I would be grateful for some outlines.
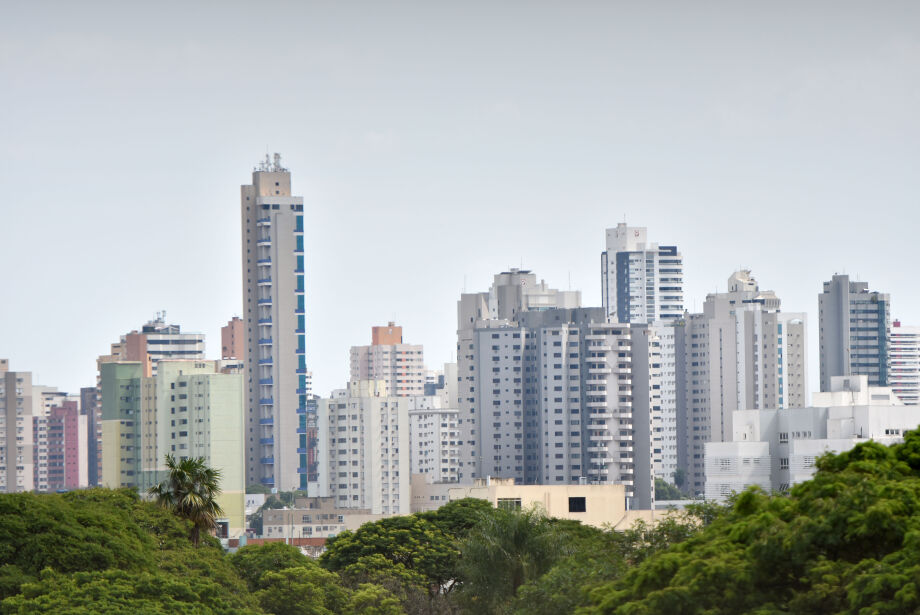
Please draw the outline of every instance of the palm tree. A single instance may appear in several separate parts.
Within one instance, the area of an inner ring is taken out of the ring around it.
[[[148,494],[155,497],[158,504],[171,510],[179,516],[191,521],[193,525],[191,536],[192,541],[197,547],[199,543],[201,529],[210,532],[216,529],[216,520],[225,514],[215,499],[221,492],[219,484],[221,471],[207,466],[203,457],[193,458],[184,458],[178,461],[171,455],[167,454],[165,459],[169,477],[148,490]]]

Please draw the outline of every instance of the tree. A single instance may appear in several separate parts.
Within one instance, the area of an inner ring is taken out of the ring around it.
[[[177,461],[172,455],[166,454],[166,463],[168,476],[165,480],[149,489],[148,493],[155,497],[157,503],[192,523],[191,539],[195,546],[199,545],[201,529],[209,532],[216,529],[216,520],[225,514],[216,500],[221,491],[219,485],[220,471],[206,465],[204,458],[187,458]]]
[[[326,550],[320,558],[320,563],[329,570],[340,571],[351,565],[357,564],[361,558],[378,554],[390,561],[422,576],[432,593],[449,590],[456,575],[456,559],[458,552],[451,539],[433,524],[414,515],[387,518],[373,523],[366,523],[355,531],[345,531],[327,541]]]
[[[685,495],[676,487],[659,478],[655,478],[655,499],[663,501],[672,500],[678,500],[685,499]]]
[[[285,569],[276,572],[269,571],[262,575],[258,583],[261,588],[255,595],[261,607],[266,611],[275,615],[334,615],[342,612],[349,597],[349,592],[342,587],[337,575],[321,568],[311,560],[304,565]]]
[[[463,581],[463,594],[471,610],[481,610],[487,613],[501,612],[507,602],[514,598],[519,587],[538,578],[551,568],[555,561],[569,552],[563,540],[564,532],[554,531],[554,525],[537,509],[518,511],[496,509],[493,514],[482,517],[480,524],[475,527],[461,547],[461,577]]]
[[[259,581],[266,572],[279,572],[285,569],[309,565],[313,562],[296,547],[282,542],[272,542],[261,545],[250,545],[242,547],[235,553],[229,556],[230,563],[252,592],[260,588]]]
[[[673,474],[674,483],[678,488],[682,490],[686,482],[686,471],[682,468],[677,468]]]
[[[398,599],[384,588],[371,584],[362,584],[352,594],[344,611],[344,615],[404,615],[405,613]]]
[[[920,432],[907,432],[904,443],[889,448],[873,442],[860,443],[847,452],[819,457],[813,479],[794,486],[787,495],[767,494],[752,488],[734,498],[727,509],[711,508],[694,512],[707,524],[688,540],[651,555],[621,577],[590,589],[589,604],[577,611],[580,615],[666,613],[710,615],[788,613],[815,615],[826,613],[871,613],[881,615],[920,612],[920,478]]]

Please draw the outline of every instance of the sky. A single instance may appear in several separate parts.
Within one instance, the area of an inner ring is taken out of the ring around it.
[[[845,272],[892,296],[893,316],[920,326],[920,286],[917,273],[920,176],[920,2],[271,2],[35,2],[7,3],[0,23],[0,256],[5,278],[0,294],[0,354],[15,370],[32,371],[37,382],[72,392],[95,383],[95,359],[120,337],[166,309],[168,320],[207,335],[208,355],[219,358],[221,325],[242,311],[239,190],[265,152],[279,152],[305,205],[307,277],[307,356],[318,395],[346,384],[349,346],[370,343],[370,327],[393,320],[404,327],[405,342],[422,344],[431,369],[455,358],[457,301],[461,292],[486,291],[495,273],[522,265],[556,288],[582,290],[584,306],[600,305],[600,260],[606,229],[621,222],[648,227],[650,240],[679,247],[684,256],[686,308],[700,311],[707,292],[723,291],[736,268],[750,268],[763,289],[776,290],[785,310],[809,313],[811,386],[817,386],[817,293],[832,274]]]

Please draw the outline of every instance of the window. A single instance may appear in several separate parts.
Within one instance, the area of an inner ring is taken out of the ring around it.
[[[498,498],[497,503],[497,508],[504,510],[517,511],[521,510],[521,498]]]
[[[586,497],[568,497],[568,506],[569,512],[586,512]]]

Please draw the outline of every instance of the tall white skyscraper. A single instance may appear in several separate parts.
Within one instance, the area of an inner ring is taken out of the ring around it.
[[[291,194],[291,173],[280,165],[280,156],[276,153],[272,161],[267,158],[253,172],[251,185],[241,185],[243,310],[245,315],[246,367],[244,382],[246,475],[248,484],[257,483],[280,490],[305,489],[307,482],[307,401],[310,391],[305,355],[305,315],[303,198]]]
[[[602,304],[608,317],[622,323],[651,323],[656,321],[680,319],[683,315],[683,266],[682,257],[675,246],[661,246],[647,241],[647,229],[643,227],[631,227],[621,222],[616,228],[606,229],[606,250],[601,254]]]
[[[705,442],[722,442],[731,440],[733,411],[740,410],[804,407],[807,402],[806,314],[780,312],[781,301],[773,291],[761,291],[748,269],[732,273],[728,281],[728,292],[708,294],[702,314],[688,314],[684,320],[676,324],[678,411],[678,464],[685,471],[692,494],[702,492],[705,486],[704,449]]]
[[[869,386],[888,386],[889,365],[890,299],[889,294],[869,291],[868,282],[851,282],[848,275],[834,275],[831,280],[823,284],[823,291],[819,296],[820,385],[822,391],[829,391],[834,376],[868,375]]]
[[[894,320],[890,332],[890,360],[889,385],[905,405],[920,405],[920,327],[902,325],[900,321]]]

